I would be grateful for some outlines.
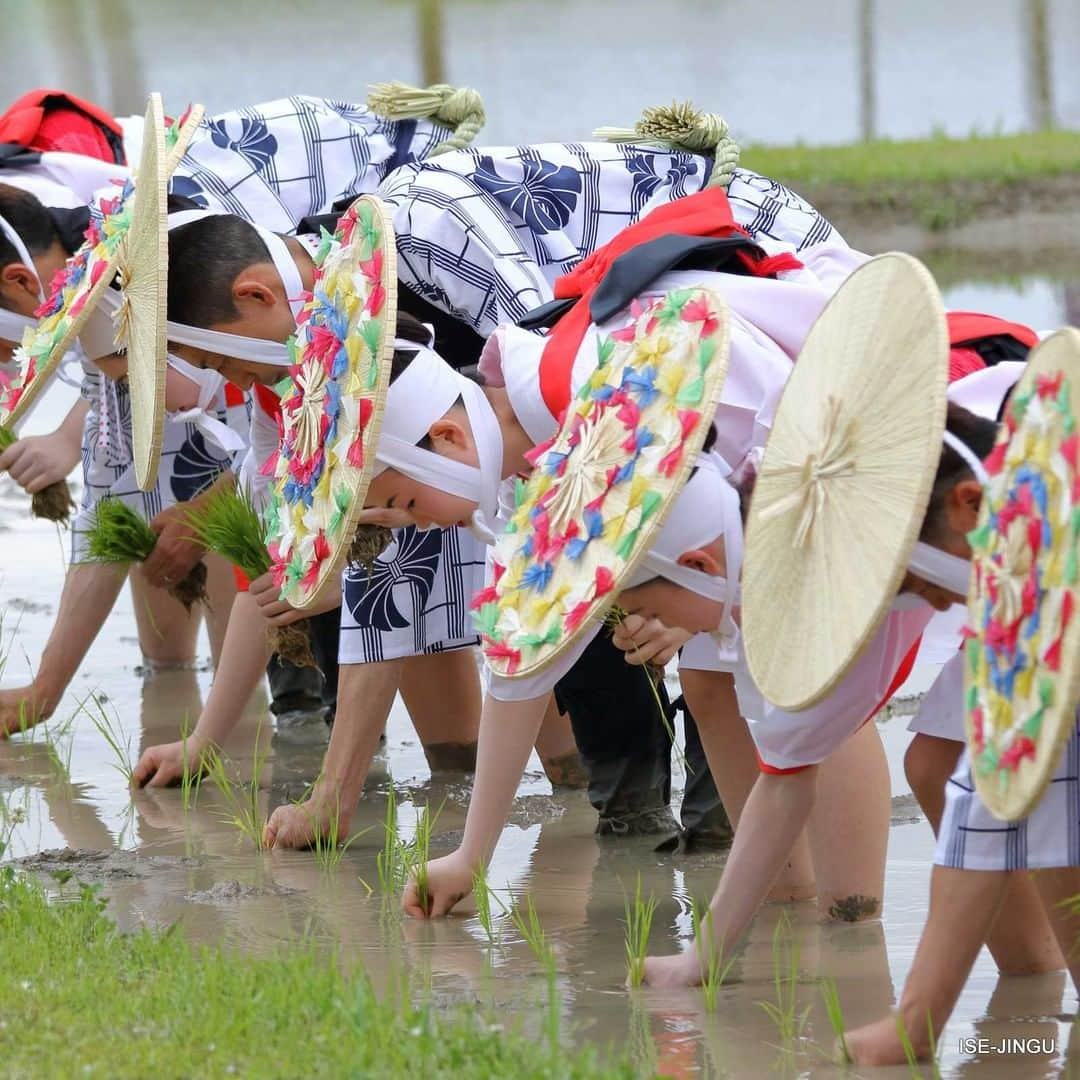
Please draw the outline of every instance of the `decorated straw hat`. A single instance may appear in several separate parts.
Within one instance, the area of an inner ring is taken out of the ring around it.
[[[725,300],[708,288],[679,289],[632,306],[632,323],[598,340],[599,364],[569,405],[555,439],[532,452],[533,470],[528,480],[518,482],[515,512],[496,545],[496,583],[476,596],[473,604],[487,662],[500,676],[526,676],[547,666],[601,618],[645,554],[690,472],[714,416],[728,366],[729,332]]]
[[[1036,805],[1056,769],[1061,750],[1073,727],[1080,693],[1080,556],[1080,474],[1078,467],[1080,403],[1080,331],[1069,328],[1052,335],[1032,352],[1025,373],[1012,394],[995,448],[984,464],[989,477],[976,530],[971,535],[974,569],[970,583],[965,700],[966,728],[972,771],[980,798],[994,815],[1007,821],[1022,818]]]
[[[134,182],[128,181],[115,195],[99,199],[100,221],[92,221],[83,243],[54,280],[51,295],[38,313],[42,321],[27,331],[16,353],[21,375],[9,385],[0,402],[0,424],[15,424],[44,388],[95,309],[125,257],[123,244],[137,212]],[[162,187],[166,154],[162,152],[163,122],[160,95],[151,94],[146,113],[143,155],[139,175],[143,174],[149,157],[154,169],[145,173]],[[176,135],[168,137],[174,149],[169,157],[175,165],[198,124],[202,108],[190,110],[176,126]],[[133,416],[140,412],[132,379]]]
[[[905,575],[923,521],[941,453],[945,425],[949,341],[942,301],[931,275],[916,259],[896,253],[875,257],[852,274],[827,305],[808,334],[778,407],[750,506],[742,587],[742,629],[751,674],[764,696],[781,708],[799,710],[820,701],[843,678],[888,611]]]
[[[353,540],[364,494],[375,469],[375,453],[389,380],[389,364],[383,362],[392,351],[396,324],[396,247],[388,210],[377,197],[366,194],[352,204],[318,254],[313,297],[304,305],[296,338],[291,344],[296,359],[292,390],[282,399],[282,429],[279,454],[272,465],[274,482],[267,523],[270,551],[282,597],[299,609],[311,604],[325,582],[340,573]]]

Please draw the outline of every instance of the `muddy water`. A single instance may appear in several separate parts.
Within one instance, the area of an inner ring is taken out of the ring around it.
[[[186,717],[195,718],[210,684],[208,671],[140,674],[131,601],[125,593],[53,722],[51,741],[39,730],[0,744],[0,799],[26,819],[12,829],[8,858],[26,859],[62,897],[65,889],[49,873],[100,883],[121,927],[166,927],[179,920],[188,937],[262,951],[299,938],[338,948],[383,981],[406,969],[442,1003],[479,1002],[537,1028],[546,998],[545,980],[524,942],[504,918],[501,945],[490,950],[474,910],[431,926],[401,920],[380,895],[375,861],[390,783],[398,792],[402,833],[409,838],[419,806],[443,806],[433,850],[452,848],[463,826],[469,785],[432,780],[403,708],[396,706],[354,830],[372,829],[357,839],[334,870],[323,870],[309,853],[257,853],[227,819],[229,806],[209,785],[186,812],[179,791],[131,794],[104,740],[77,703],[93,691],[116,722],[133,760],[144,746],[175,738]],[[643,1066],[673,1075],[758,1076],[775,1068],[792,1075],[842,1075],[822,1057],[832,1038],[815,980],[833,975],[849,1024],[869,1021],[889,1009],[909,969],[925,913],[933,839],[904,782],[901,761],[908,739],[904,704],[880,724],[892,769],[894,809],[883,923],[820,926],[810,904],[787,907],[800,953],[799,1008],[811,1009],[803,1037],[786,1050],[760,1002],[774,997],[772,935],[782,908],[768,907],[758,919],[732,985],[720,991],[716,1013],[705,1013],[700,993],[626,992],[622,936],[623,899],[641,873],[643,889],[661,898],[651,940],[656,951],[675,951],[691,936],[691,899],[709,895],[720,868],[719,856],[656,856],[647,842],[598,842],[592,835],[594,816],[583,795],[553,796],[534,758],[489,875],[502,898],[530,893],[558,956],[558,992],[565,1032],[603,1047],[633,1046]],[[944,1076],[1052,1077],[1069,1071],[1066,1060],[1076,996],[1060,976],[1000,980],[984,951],[941,1043]],[[21,683],[49,633],[63,573],[62,543],[51,526],[22,520],[26,508],[0,480],[0,542],[5,553],[0,591],[6,641],[14,637],[2,685]],[[255,701],[226,749],[235,762],[249,762],[258,735],[271,743],[259,778],[261,811],[299,796],[317,772],[326,732],[318,725],[272,733],[264,701]],[[982,307],[1051,328],[1064,320],[1068,296],[1059,283],[1032,281],[1020,287],[961,286],[946,299],[958,306]],[[1007,1035],[1048,1041],[1056,1051],[1027,1057],[979,1058],[960,1049],[962,1037]],[[904,693],[925,689],[934,671],[918,670]]]

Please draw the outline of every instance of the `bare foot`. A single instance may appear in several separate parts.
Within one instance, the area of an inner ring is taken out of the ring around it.
[[[700,967],[695,953],[692,949],[679,955],[647,957],[644,962],[643,977],[644,984],[661,988],[684,987],[695,987],[702,983]]]
[[[25,730],[48,718],[52,714],[54,707],[52,701],[31,686],[0,691],[0,739]]]
[[[907,1059],[899,1034],[896,1015],[891,1015],[878,1021],[846,1033],[842,1037],[843,1045],[847,1052],[845,1057],[842,1050],[838,1054],[840,1060],[860,1065],[877,1066],[904,1064]],[[920,1040],[913,1038],[911,1043],[920,1060],[929,1056],[929,1048],[920,1045]]]

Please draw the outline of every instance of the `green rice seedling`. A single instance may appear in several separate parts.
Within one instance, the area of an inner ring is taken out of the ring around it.
[[[185,812],[192,808],[197,801],[203,774],[201,766],[193,768],[188,756],[189,751],[188,742],[191,731],[191,722],[190,717],[186,712],[181,728],[181,741],[183,752],[181,787],[182,806]]]
[[[77,712],[85,713],[104,740],[114,757],[113,766],[122,775],[129,787],[132,781],[133,768],[132,759],[133,755],[132,736],[124,733],[114,709],[111,719],[102,701],[92,693],[79,704]]]
[[[75,505],[66,480],[59,480],[45,487],[31,496],[31,512],[33,516],[59,524],[66,524]],[[0,454],[6,450],[18,440],[18,436],[7,425],[0,425]]]
[[[659,718],[670,740],[679,764],[691,776],[693,771],[676,741],[676,733],[659,692],[659,686],[664,677],[662,668],[654,674],[649,664],[640,666],[648,684],[656,706]],[[603,619],[603,626],[612,635],[617,626],[628,616],[628,611],[614,604],[606,613]]]
[[[66,720],[59,722],[51,721],[42,725],[45,750],[55,770],[66,780],[70,780],[70,767],[73,744],[71,737],[71,729],[77,714],[70,714]]]
[[[253,759],[251,780],[247,783],[235,781],[230,777],[223,757],[217,747],[210,747],[204,757],[204,772],[225,799],[227,807],[224,820],[238,829],[253,845],[257,850],[263,850],[263,841],[265,822],[259,803],[259,777],[269,752],[269,747],[262,744],[261,725],[256,735],[256,746]]]
[[[406,881],[410,876],[416,881],[419,898],[422,906],[427,910],[429,903],[427,870],[430,854],[430,842],[433,829],[439,818],[445,805],[445,799],[433,816],[427,804],[418,812],[415,833],[412,841],[405,846],[402,860],[404,877]]]
[[[894,1019],[899,1040],[902,1047],[912,1080],[922,1080],[922,1074],[914,1047],[903,1021],[902,1013],[896,1012]]]
[[[92,513],[90,527],[85,531],[88,561],[119,565],[145,561],[154,549],[157,537],[145,520],[124,503],[115,498],[109,497],[99,500]],[[198,562],[182,581],[169,586],[168,592],[189,611],[195,603],[206,603],[207,570],[205,564]]]
[[[822,979],[820,984],[821,994],[830,1025],[839,1048],[843,1056],[843,1061],[847,1062],[851,1060],[845,1038],[846,1026],[835,978],[829,977]]]
[[[653,919],[658,905],[657,899],[651,892],[647,900],[643,900],[641,876],[639,871],[636,881],[635,893],[632,902],[629,897],[624,897],[625,919],[625,944],[629,981],[632,987],[640,986],[644,976],[644,963],[647,952]]]
[[[494,921],[494,914],[492,908],[492,902],[493,894],[487,879],[484,867],[478,867],[473,876],[473,891],[476,903],[478,918],[491,946],[497,944],[500,935]]]
[[[384,831],[383,848],[377,855],[376,863],[380,889],[384,896],[396,894],[403,883],[404,875],[403,845],[398,837],[397,806],[395,789],[391,786],[388,793],[387,807],[383,827]]]
[[[735,962],[736,957],[734,952],[725,961],[724,954],[724,941],[716,942],[713,930],[713,913],[707,906],[703,920],[702,911],[695,903],[692,909],[692,928],[694,947],[698,949],[700,962],[701,950],[705,950],[706,960],[702,983],[703,994],[707,1011],[712,1012],[716,1010],[719,991],[726,981]]]
[[[647,1009],[643,1007],[638,995],[633,994],[630,1001],[630,1013],[628,1053],[635,1067],[635,1074],[639,1076],[654,1077],[658,1075],[659,1060],[651,1025],[651,1015]]]
[[[773,1020],[776,1025],[784,1047],[789,1048],[796,1038],[803,1033],[809,1014],[809,1006],[798,1013],[797,1005],[799,966],[801,951],[793,933],[789,917],[785,910],[778,920],[773,936],[772,945],[774,977],[775,1001],[758,1003]]]
[[[258,511],[246,493],[236,488],[220,488],[214,490],[187,514],[187,522],[200,543],[208,549],[219,554],[242,571],[249,579],[254,580],[270,571],[272,562],[265,543],[266,527]],[[272,650],[282,659],[299,667],[318,667],[312,652],[309,620],[301,619],[286,626],[269,628],[268,637]]]
[[[342,842],[340,836],[340,803],[336,814],[332,815],[325,832],[312,815],[308,815],[313,825],[313,839],[312,850],[317,863],[325,872],[329,873],[337,869],[350,845],[368,832],[373,826],[360,830]],[[296,804],[300,806],[304,799]]]
[[[510,919],[542,967],[546,978],[548,997],[548,1009],[546,1019],[547,1034],[552,1050],[559,1046],[561,1013],[557,982],[557,967],[555,951],[542,926],[531,895],[526,897],[526,905],[523,913],[520,901],[516,901],[511,893]]]

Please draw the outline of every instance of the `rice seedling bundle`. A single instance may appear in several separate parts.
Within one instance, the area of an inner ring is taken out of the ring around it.
[[[61,524],[67,523],[75,504],[66,480],[59,480],[45,487],[31,496],[31,512],[36,517]],[[17,441],[18,436],[9,428],[0,424],[0,454]]]

